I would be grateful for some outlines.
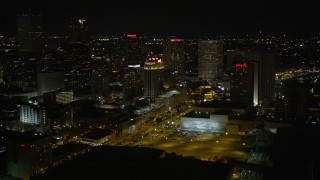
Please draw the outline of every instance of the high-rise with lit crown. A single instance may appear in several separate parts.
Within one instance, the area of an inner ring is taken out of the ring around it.
[[[220,41],[216,40],[200,40],[198,44],[198,76],[203,78],[209,82],[209,83],[213,83],[217,81],[222,77],[223,73],[223,45]]]
[[[163,63],[162,63],[161,59],[155,56],[152,56],[147,58],[143,68],[143,76],[144,82],[143,80],[144,88],[144,96],[148,98],[154,98],[158,95],[160,94],[160,90],[162,78],[162,74],[164,67]]]

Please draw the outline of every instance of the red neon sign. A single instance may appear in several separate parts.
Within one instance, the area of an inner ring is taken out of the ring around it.
[[[247,67],[247,64],[245,63],[241,64],[235,64],[236,67]]]
[[[20,143],[22,144],[18,145],[21,147],[25,147],[25,144]]]

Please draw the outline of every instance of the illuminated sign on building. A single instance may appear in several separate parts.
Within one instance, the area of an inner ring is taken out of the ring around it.
[[[128,67],[135,68],[139,68],[141,66],[139,65],[128,65]]]
[[[161,59],[157,57],[148,57],[150,58],[146,58],[146,62],[161,62]]]
[[[181,38],[173,38],[172,37],[171,42],[180,42],[184,40]]]
[[[245,63],[241,64],[235,64],[235,67],[247,67],[247,64]]]

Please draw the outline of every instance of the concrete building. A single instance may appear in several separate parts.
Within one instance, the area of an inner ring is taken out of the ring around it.
[[[27,132],[23,133],[14,131],[7,132],[8,143],[7,144],[7,173],[11,176],[17,178],[25,179],[29,179],[31,176],[36,175],[42,173],[47,169],[51,162],[52,158],[52,154],[51,137],[38,134],[34,134],[33,132]]]
[[[61,90],[65,89],[64,88],[64,76],[63,72],[40,72],[38,73],[37,74],[37,91],[39,96],[43,95],[45,93]]]
[[[57,91],[55,95],[56,103],[61,104],[66,104],[70,103],[74,100],[74,96],[73,91],[59,91],[58,93]]]
[[[202,112],[192,112],[182,117],[181,118],[181,126],[180,124],[181,129],[186,130],[202,131],[217,132],[225,132],[227,123],[228,123],[228,115],[211,114]]]

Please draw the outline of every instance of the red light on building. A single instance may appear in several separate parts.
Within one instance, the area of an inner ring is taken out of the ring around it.
[[[123,36],[133,38],[137,37],[137,35],[135,34],[126,34]]]
[[[22,144],[18,145],[21,147],[25,147],[25,144],[20,143]]]
[[[235,64],[235,67],[247,67],[247,64],[245,63],[241,64]]]
[[[170,42],[179,42],[184,40],[181,38],[174,38],[170,40],[172,41]]]

